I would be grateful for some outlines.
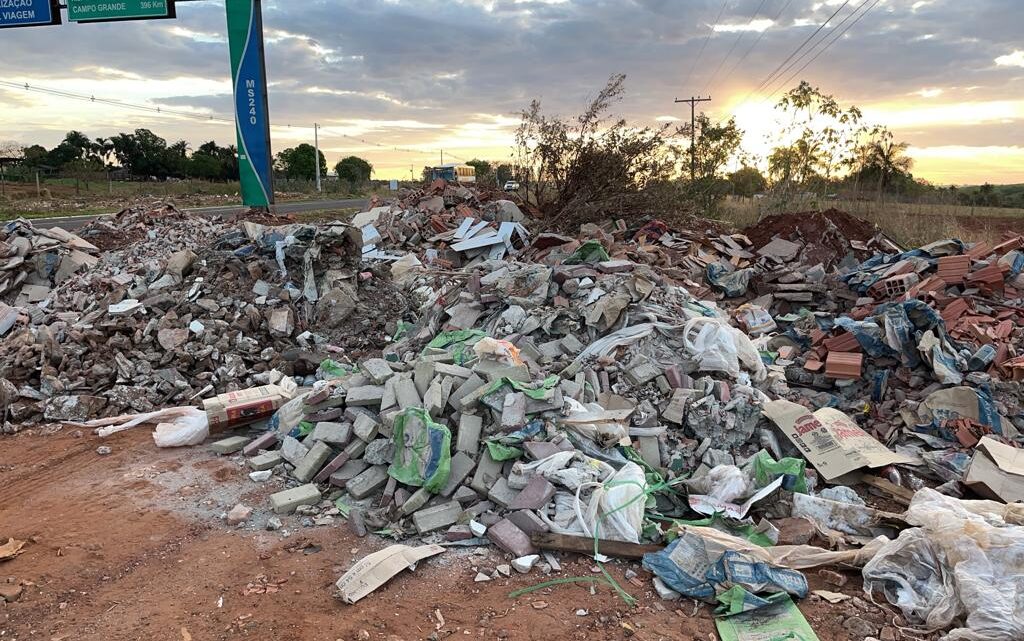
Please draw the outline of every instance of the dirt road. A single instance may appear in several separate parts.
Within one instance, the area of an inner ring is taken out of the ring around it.
[[[0,607],[0,639],[60,641],[258,639],[307,641],[472,638],[546,639],[717,639],[708,607],[689,600],[664,603],[651,592],[650,575],[634,564],[610,563],[612,573],[640,604],[629,608],[606,586],[564,585],[511,599],[508,592],[554,578],[592,575],[592,561],[570,555],[563,558],[562,571],[545,578],[539,571],[475,584],[476,571],[492,572],[505,559],[495,551],[453,550],[425,562],[352,607],[331,596],[335,581],[355,560],[387,544],[378,537],[354,538],[343,521],[328,527],[302,527],[297,516],[285,517],[282,531],[265,531],[267,495],[279,488],[276,481],[254,484],[239,460],[216,456],[204,448],[157,450],[146,430],[119,434],[102,442],[112,447],[112,455],[97,454],[98,438],[67,429],[53,433],[31,430],[0,440],[0,542],[10,536],[30,541],[24,554],[0,565],[0,579],[23,584],[21,599]],[[882,614],[859,612],[847,603],[834,607],[813,596],[800,605],[822,641],[853,641],[841,621],[852,613],[883,622]],[[221,516],[239,500],[258,509],[248,525],[229,529]],[[634,583],[625,580],[622,572],[631,567],[640,572]],[[858,595],[858,579],[842,590]],[[812,588],[827,587],[810,572]]]

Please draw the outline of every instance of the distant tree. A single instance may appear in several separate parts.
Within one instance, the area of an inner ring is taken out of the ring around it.
[[[495,176],[493,167],[489,161],[477,159],[473,159],[466,162],[466,165],[473,167],[475,171],[476,182],[490,185],[495,182]]]
[[[515,169],[512,165],[505,163],[501,163],[495,168],[496,180],[498,184],[502,185],[511,180],[515,180],[517,175]]]
[[[336,163],[335,170],[339,179],[348,183],[350,191],[355,191],[357,187],[366,183],[369,181],[373,171],[373,166],[367,161],[356,156],[349,156]]]
[[[234,146],[221,147],[214,141],[210,141],[201,145],[191,156],[189,160],[189,176],[210,180],[221,181],[238,180],[239,175],[237,154]]]
[[[866,140],[857,146],[853,177],[857,183],[875,184],[878,194],[894,186],[904,186],[913,180],[909,173],[914,161],[905,153],[909,146],[906,142],[896,142],[891,131],[884,127],[875,127],[871,131]]]
[[[296,147],[286,149],[278,153],[276,159],[276,168],[283,172],[290,179],[297,179],[314,180],[316,172],[315,158],[317,158],[317,149],[307,143],[302,143]],[[321,175],[327,175],[327,163],[324,154],[319,152],[319,162]]]
[[[689,123],[684,125],[681,132],[685,138],[697,137],[695,147],[695,175],[690,175],[690,180],[694,182],[703,180],[710,181],[720,176],[722,168],[738,152],[743,134],[732,117],[724,123],[713,123],[706,114],[702,113],[696,117],[692,130]],[[682,150],[682,162],[685,173],[690,174],[689,148]]]
[[[757,168],[749,166],[744,166],[738,170],[729,174],[728,179],[733,186],[733,190],[736,196],[751,197],[755,194],[764,191],[767,186],[767,182],[765,178]]]
[[[45,147],[37,144],[22,148],[23,160],[24,165],[29,167],[38,168],[46,165],[47,157],[48,153]]]

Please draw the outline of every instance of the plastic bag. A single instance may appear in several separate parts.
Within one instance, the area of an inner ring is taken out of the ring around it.
[[[156,430],[153,434],[157,447],[180,447],[202,443],[209,435],[208,417],[204,411],[193,406],[181,406],[162,409],[148,413],[124,415],[96,420],[83,423],[67,423],[76,427],[94,428],[97,435],[104,438],[142,424],[156,423]]]
[[[495,339],[490,337],[484,337],[474,345],[473,350],[476,356],[482,359],[487,359],[494,360],[512,366],[522,365],[523,362],[520,356],[520,350],[514,345],[508,341]]]
[[[433,421],[425,409],[409,407],[395,418],[393,442],[397,445],[393,462],[388,471],[389,475],[400,483],[417,487],[422,487],[435,494],[442,490],[449,478],[451,467],[451,434],[447,427]]]
[[[753,490],[752,484],[743,471],[735,465],[717,465],[702,476],[685,482],[691,494],[706,495],[723,502],[731,502],[737,499],[745,497],[751,494]]]
[[[721,319],[700,317],[692,319],[686,323],[683,334],[684,345],[697,362],[699,371],[716,371],[725,373],[737,379],[741,373],[741,365],[753,374],[753,381],[763,381],[767,375],[767,370],[756,349],[748,336]]]
[[[925,488],[916,493],[906,513],[907,522],[918,527],[906,530],[895,540],[885,545],[863,569],[865,591],[870,594],[877,589],[892,603],[898,606],[909,621],[930,631],[961,624],[943,637],[943,641],[999,641],[1024,638],[1024,527],[1019,526],[1021,508],[1005,506],[1001,511],[993,501],[962,501]]]
[[[628,444],[628,427],[626,420],[633,410],[622,410],[606,411],[599,405],[593,403],[585,405],[567,396],[563,399],[569,409],[568,415],[556,421],[560,427],[588,439],[606,448],[621,444]]]
[[[646,500],[647,481],[642,469],[634,463],[629,462],[603,483],[590,485],[597,486],[589,501],[585,515],[579,497],[586,484],[577,489],[577,499],[576,508],[578,520],[587,536],[596,536],[601,539],[639,543]]]
[[[193,412],[185,413],[170,422],[158,423],[153,434],[153,438],[157,447],[165,448],[191,446],[201,444],[209,435],[209,426],[206,413],[196,408]]]

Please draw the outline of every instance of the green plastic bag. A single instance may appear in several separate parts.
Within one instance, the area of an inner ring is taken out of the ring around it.
[[[442,332],[436,336],[427,344],[426,348],[445,349],[452,354],[456,364],[461,365],[475,357],[471,348],[481,339],[487,336],[484,331],[473,329]]]
[[[422,487],[435,494],[439,493],[447,483],[451,467],[451,434],[447,427],[433,421],[425,409],[410,407],[397,416],[395,420],[393,440],[396,445],[396,450],[392,464],[387,471],[391,477],[404,484],[417,487]]]
[[[787,457],[776,462],[767,451],[762,449],[755,456],[753,462],[754,479],[757,488],[765,487],[780,476],[785,476],[782,487],[788,491],[807,494],[807,490],[805,470],[806,470],[806,460]]]
[[[610,256],[603,246],[596,240],[589,240],[584,243],[568,258],[563,263],[569,265],[588,263],[595,263],[610,260]]]

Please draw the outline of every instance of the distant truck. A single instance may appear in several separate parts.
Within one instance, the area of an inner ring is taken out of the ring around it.
[[[435,180],[439,178],[449,181],[456,181],[462,183],[476,183],[475,169],[473,166],[451,163],[443,165],[431,167],[430,172],[431,180]]]

